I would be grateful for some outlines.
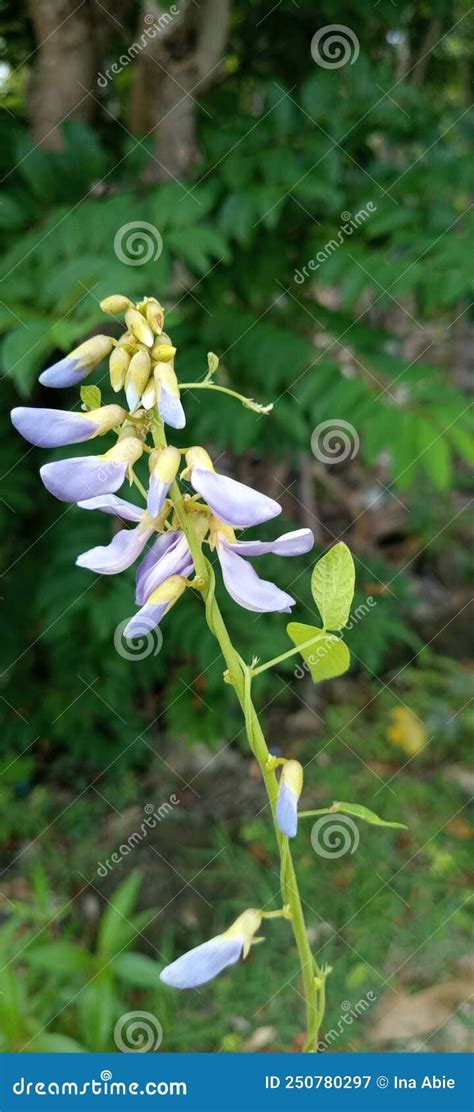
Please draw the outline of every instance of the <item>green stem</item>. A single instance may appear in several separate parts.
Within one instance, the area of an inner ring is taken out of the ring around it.
[[[209,627],[219,644],[227,667],[227,679],[233,685],[245,717],[246,731],[250,747],[259,764],[271,809],[276,839],[281,861],[281,888],[283,905],[287,905],[299,956],[306,1004],[307,1034],[305,1050],[314,1052],[317,1048],[318,1034],[323,1015],[321,985],[324,981],[324,974],[315,963],[310,946],[293,862],[288,840],[279,830],[276,819],[276,807],[278,792],[278,782],[274,770],[268,767],[269,750],[251,696],[252,673],[233,646],[214,595],[215,582],[213,570],[203,553],[193,528],[192,515],[187,515],[179,484],[175,482],[170,493],[179,521],[190,547],[197,575],[202,582],[201,588],[206,607],[206,616]]]
[[[200,382],[188,383],[180,383],[180,390],[189,389],[189,390],[200,389],[204,389],[217,391],[232,397],[241,402],[244,406],[257,412],[265,414],[271,411],[273,405],[261,405],[253,400],[230,388],[219,385],[209,381],[204,380]]]
[[[300,654],[304,650],[317,642],[325,631],[322,628],[318,633],[318,635],[287,651],[257,667],[251,669],[253,677],[262,673],[298,653]]]

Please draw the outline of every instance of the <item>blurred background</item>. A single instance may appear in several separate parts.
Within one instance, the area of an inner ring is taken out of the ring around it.
[[[285,923],[268,923],[266,942],[242,965],[198,993],[175,994],[158,982],[162,963],[224,928],[247,905],[277,906],[277,864],[257,769],[248,753],[238,709],[196,597],[182,599],[155,639],[127,645],[120,632],[133,611],[133,572],[100,580],[74,564],[77,553],[111,538],[114,522],[53,501],[39,482],[38,466],[49,457],[21,441],[8,422],[12,404],[72,405],[71,392],[52,394],[37,384],[38,372],[88,336],[119,327],[100,313],[99,300],[108,294],[156,295],[165,305],[182,382],[203,378],[210,349],[221,358],[220,381],[275,408],[260,418],[229,398],[197,391],[186,396],[188,426],[179,443],[205,443],[222,469],[282,501],[285,527],[312,527],[318,556],[339,538],[350,546],[357,564],[357,592],[348,638],[353,664],[347,676],[315,687],[293,658],[255,683],[270,746],[306,764],[305,807],[350,799],[408,827],[407,831],[358,826],[323,852],[311,844],[311,821],[300,832],[295,851],[312,943],[332,969],[322,1046],[327,1050],[466,1050],[473,1022],[468,1002],[473,975],[468,907],[473,828],[468,809],[473,779],[467,763],[472,726],[469,590],[472,550],[469,531],[469,389],[473,359],[472,254],[474,27],[465,0],[365,4],[360,0],[313,4],[311,0],[181,0],[167,8],[125,0],[2,0],[0,34],[1,130],[0,261],[2,605],[1,742],[0,1045],[2,1050],[123,1050],[131,1011],[145,1012],[142,1046],[169,1051],[301,1049],[303,1016],[297,957]],[[223,610],[241,655],[266,659],[288,649],[284,617],[250,615],[222,596]],[[296,597],[295,620],[315,621],[309,587],[313,554],[298,561],[262,560],[263,571]],[[104,366],[91,380],[107,389]]]

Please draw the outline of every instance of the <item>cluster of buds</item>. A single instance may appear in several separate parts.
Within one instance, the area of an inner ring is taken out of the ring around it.
[[[184,428],[185,420],[174,364],[176,350],[169,335],[163,331],[164,319],[164,310],[157,298],[145,298],[135,305],[127,298],[121,295],[112,295],[101,302],[101,308],[104,312],[116,315],[124,315],[126,330],[119,339],[110,356],[109,365],[111,386],[116,393],[124,389],[129,409],[132,414],[141,406],[148,412],[156,407],[163,421],[174,428]]]

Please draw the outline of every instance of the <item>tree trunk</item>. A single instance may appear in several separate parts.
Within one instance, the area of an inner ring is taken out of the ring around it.
[[[130,127],[136,134],[154,135],[154,153],[145,174],[146,181],[153,182],[182,178],[197,159],[199,153],[196,136],[196,98],[216,80],[221,68],[229,24],[230,0],[203,0],[198,7],[187,0],[183,0],[178,11],[168,20],[157,12],[155,18],[157,30],[137,60],[131,103]]]
[[[29,100],[30,121],[34,139],[40,145],[54,150],[61,146],[60,124],[72,117],[86,122],[91,119],[95,104],[90,94],[95,82],[95,55],[91,45],[90,10],[85,0],[79,6],[76,0],[29,0],[29,7],[38,45],[38,62],[32,79]]]

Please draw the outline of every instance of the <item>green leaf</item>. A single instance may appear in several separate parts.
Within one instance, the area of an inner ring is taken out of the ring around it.
[[[93,410],[101,406],[102,398],[101,392],[98,386],[92,385],[85,385],[80,387],[80,396],[83,404],[87,410]]]
[[[87,951],[66,941],[62,942],[58,941],[40,946],[33,950],[28,957],[28,963],[32,966],[59,977],[65,974],[71,974],[83,971],[91,962],[91,957]]]
[[[101,956],[110,957],[131,940],[131,925],[130,920],[137,898],[143,875],[137,870],[130,874],[126,880],[116,891],[112,897],[102,917],[98,934],[98,951]]]
[[[302,656],[308,666],[309,671],[314,682],[319,682],[339,676],[348,670],[350,663],[350,656],[348,648],[339,637],[313,626],[291,622],[287,627],[288,634],[292,641],[300,650]],[[314,643],[303,648],[301,647],[314,638]]]
[[[159,969],[157,963],[150,958],[137,952],[133,952],[123,953],[117,956],[112,965],[112,969],[120,979],[137,988],[149,989],[161,986],[160,985]]]
[[[343,812],[354,816],[369,824],[377,826],[401,829],[407,829],[406,824],[396,822],[386,821],[382,819],[369,809],[362,805],[343,802],[341,801],[335,801],[329,810],[329,813]]]
[[[348,547],[341,542],[331,548],[318,562],[313,571],[311,582],[312,593],[320,611],[325,629],[340,630],[346,625],[349,618],[355,583],[355,570],[352,556]]]

